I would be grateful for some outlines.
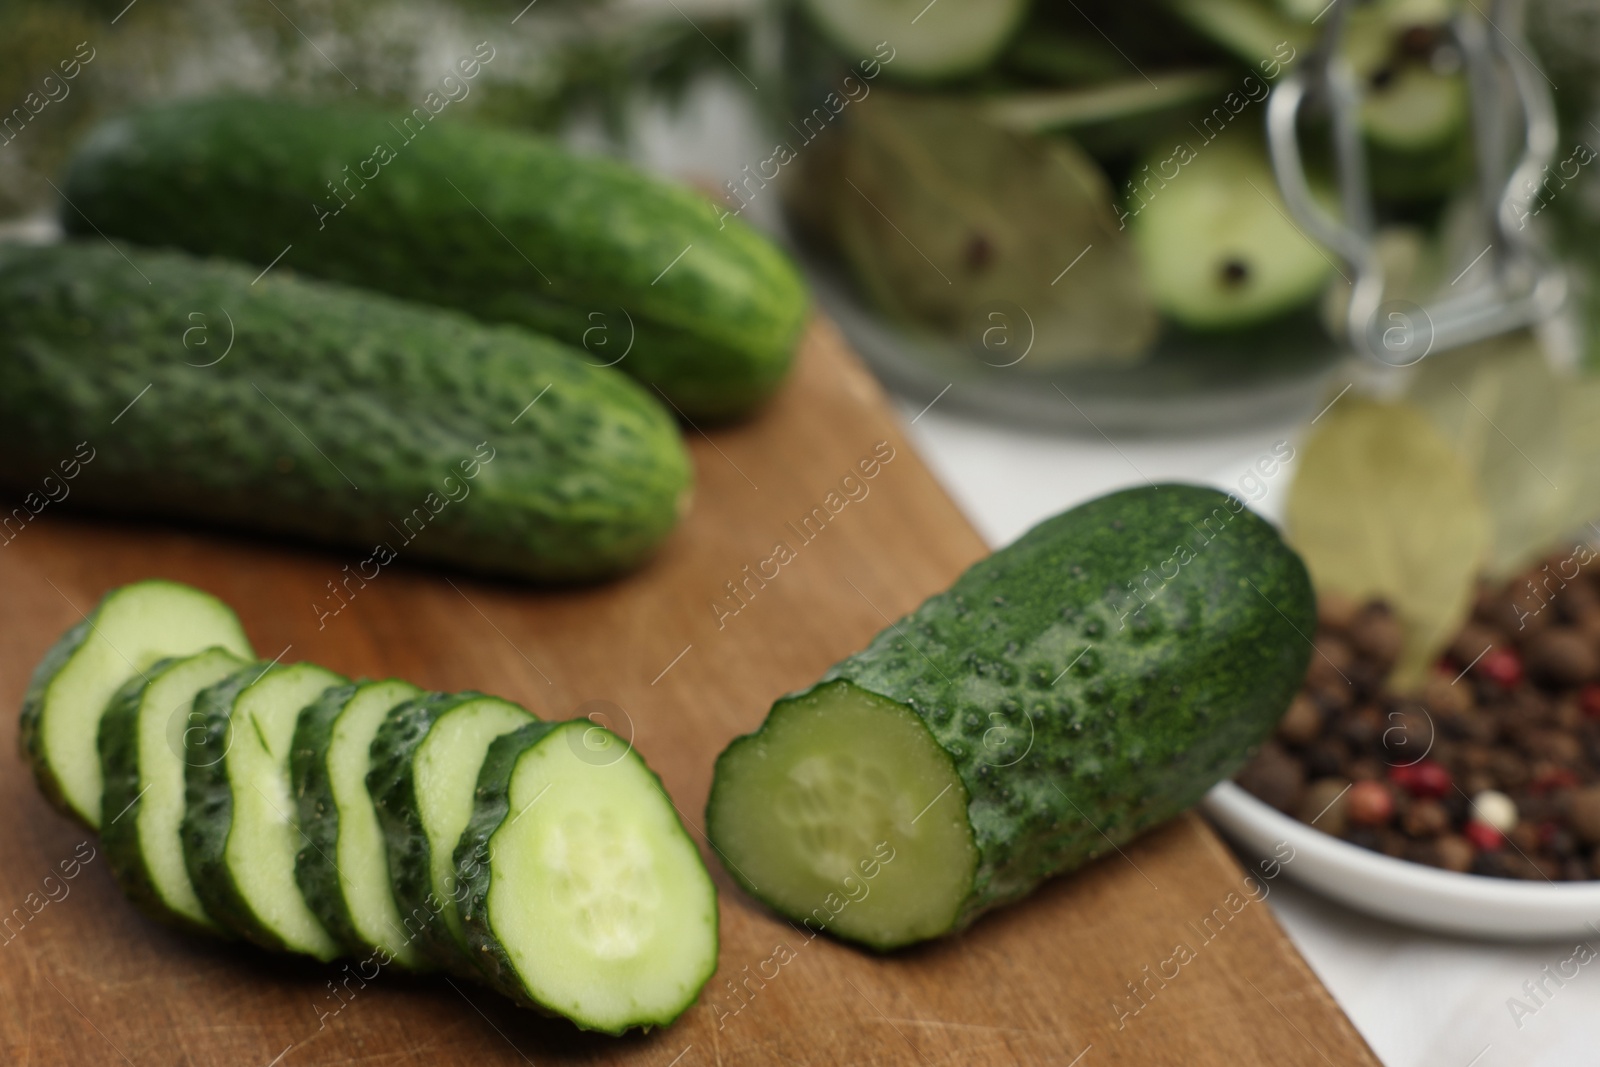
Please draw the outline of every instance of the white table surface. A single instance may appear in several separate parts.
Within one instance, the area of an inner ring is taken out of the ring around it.
[[[1594,959],[1562,986],[1547,978],[1536,1002],[1521,987],[1574,955],[1576,944],[1499,945],[1434,936],[1367,918],[1280,879],[1267,899],[1278,920],[1387,1067],[1494,1067],[1600,1065],[1600,958]],[[1041,518],[1108,491],[1150,481],[1183,480],[1208,483],[1297,435],[1294,423],[1196,440],[1126,440],[1020,432],[909,402],[899,406],[922,456],[992,547],[1005,544]],[[1512,1013],[1510,998],[1518,998],[1531,1012]],[[1600,933],[1590,943],[1600,954]],[[1284,488],[1269,482],[1268,493]]]

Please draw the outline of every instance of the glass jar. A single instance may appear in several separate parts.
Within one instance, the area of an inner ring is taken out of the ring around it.
[[[1109,431],[1193,433],[1312,409],[1333,367],[1346,357],[1351,300],[1376,324],[1396,307],[1425,309],[1469,291],[1500,259],[1482,251],[1499,234],[1478,171],[1514,157],[1516,144],[1481,145],[1485,109],[1499,108],[1497,92],[1470,87],[1462,34],[1515,32],[1514,13],[1445,0],[1376,0],[1362,5],[1291,0],[1088,0],[1064,6],[1015,0],[942,0],[928,7],[899,0],[793,0],[781,7],[783,91],[774,152],[728,187],[736,211],[758,183],[777,182],[789,231],[822,305],[886,382],[910,396],[1011,421]],[[1265,128],[1274,92],[1290,81],[1331,84],[1331,69],[1355,95],[1343,128],[1327,89],[1289,119],[1306,183],[1287,197]],[[1355,252],[1313,224],[1317,211],[1368,238]],[[1529,216],[1527,241],[1542,247],[1553,227]],[[1382,290],[1365,310],[1361,281],[1378,274]],[[1360,175],[1349,172],[1349,138],[1357,143]],[[1524,207],[1550,200],[1548,188],[1528,193]]]

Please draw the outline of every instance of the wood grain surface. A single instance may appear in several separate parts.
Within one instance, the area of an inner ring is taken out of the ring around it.
[[[721,894],[721,967],[696,1006],[669,1030],[617,1039],[582,1033],[461,982],[323,967],[172,933],[139,917],[119,895],[93,837],[45,805],[14,750],[4,756],[0,874],[0,1063],[13,1064],[259,1065],[604,1063],[688,1067],[722,1064],[1112,1064],[1164,1065],[1375,1064],[1371,1054],[1257,899],[1275,883],[1246,876],[1204,823],[1189,815],[948,940],[884,958],[799,933],[737,891],[700,836],[712,761],[729,739],[758,725],[773,698],[803,685],[984,554],[982,542],[910,450],[884,397],[824,323],[809,332],[793,383],[759,420],[706,435],[688,430],[700,480],[692,513],[658,559],[638,575],[600,588],[550,592],[409,566],[403,555],[332,615],[327,585],[366,553],[291,546],[223,533],[82,518],[63,508],[45,512],[0,551],[0,706],[15,709],[40,654],[111,586],[154,575],[192,582],[235,604],[260,653],[315,661],[350,676],[402,676],[430,689],[480,689],[518,701],[548,719],[598,712],[656,767],[709,861]],[[894,455],[837,514],[826,512],[827,495],[876,448]],[[795,552],[774,579],[745,581],[781,540]],[[817,506],[829,517],[809,542],[795,532]],[[118,447],[113,427],[96,448]]]

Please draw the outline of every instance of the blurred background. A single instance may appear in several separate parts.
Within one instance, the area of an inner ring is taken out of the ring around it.
[[[1168,478],[1224,484],[1282,518],[1320,583],[1343,565],[1351,592],[1396,604],[1410,629],[1438,631],[1418,652],[1425,663],[1471,611],[1477,581],[1512,582],[1600,514],[1600,94],[1600,1],[1374,0],[1071,0],[508,0],[281,0],[220,4],[207,0],[0,0],[0,229],[14,234],[50,234],[59,202],[52,179],[95,120],[140,102],[230,90],[411,106],[480,41],[496,49],[451,119],[523,128],[693,184],[724,211],[774,234],[804,266],[815,300],[894,394],[921,450],[992,545],[1004,544],[1039,519],[1111,488]],[[1300,947],[1387,1064],[1466,1063],[1505,1033],[1504,998],[1571,948],[1493,947],[1418,933],[1359,916],[1285,884],[1271,903]],[[1354,548],[1330,520],[1383,500],[1396,538],[1482,528],[1486,553],[1371,577],[1392,546],[1381,532]],[[1593,1058],[1593,993],[1556,1004],[1517,1045],[1527,1062]],[[1287,448],[1324,459],[1276,481],[1244,481]],[[1448,483],[1464,488],[1443,507],[1414,489]]]
[[[490,40],[498,53],[456,116],[552,134],[585,151],[615,154],[698,185],[731,213],[780,235],[805,265],[820,303],[889,385],[908,397],[998,420],[1082,432],[1209,433],[1313,410],[1342,357],[1363,339],[1350,336],[1351,291],[1368,267],[1381,273],[1381,299],[1361,302],[1375,338],[1393,347],[1395,321],[1373,313],[1379,303],[1407,308],[1405,330],[1435,327],[1408,309],[1508,284],[1518,270],[1560,274],[1561,297],[1534,316],[1553,361],[1576,367],[1596,345],[1592,272],[1600,227],[1595,86],[1600,77],[1600,9],[1584,0],[1489,5],[1470,0],[1380,0],[1340,6],[1311,0],[1153,0],[1145,3],[916,0],[538,0],[534,3],[272,0],[256,4],[90,0],[1,4],[0,99],[17,102],[0,131],[0,216],[20,220],[52,210],[51,176],[96,116],[136,102],[226,89],[413,104],[466,47]],[[1271,89],[1298,78],[1308,98],[1290,122],[1307,204],[1280,191],[1266,131]],[[1361,240],[1355,252],[1305,218],[1307,207],[1338,217]],[[1524,160],[1524,116],[1548,112],[1551,138]]]

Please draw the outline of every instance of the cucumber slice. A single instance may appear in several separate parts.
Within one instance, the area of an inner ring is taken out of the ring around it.
[[[804,0],[804,7],[816,23],[852,61],[877,57],[894,77],[911,80],[929,80],[959,76],[980,70],[996,58],[1027,12],[1028,0],[941,0],[933,5],[924,0]],[[886,46],[892,50],[887,53],[878,50]]]
[[[631,1027],[666,1026],[690,1007],[716,967],[718,946],[716,891],[660,782],[630,745],[586,720],[527,725],[493,742],[477,779],[477,805],[454,856],[466,892],[461,907],[474,956],[494,987],[521,1003],[560,1014],[583,1028],[618,1034]]]
[[[94,829],[100,828],[103,780],[97,749],[98,727],[110,699],[130,677],[146,673],[159,659],[189,655],[216,646],[247,659],[255,656],[234,612],[218,599],[190,586],[163,580],[146,580],[111,590],[82,622],[72,628],[51,648],[34,671],[21,709],[20,742],[44,794],[54,805]]]
[[[406,681],[390,680],[334,687],[301,711],[296,727],[291,758],[291,780],[304,842],[296,858],[296,879],[312,912],[349,954],[363,956],[379,955],[411,970],[425,970],[429,964],[403,926],[390,881],[386,846],[367,782],[371,741],[390,710],[424,692]]]
[[[780,913],[799,918],[810,931],[829,930],[838,936],[882,948],[934,937],[954,927],[971,889],[980,854],[966,818],[968,794],[955,765],[914,713],[901,704],[839,680],[776,705],[761,732],[735,742],[718,760],[708,811],[708,831],[726,856],[734,857],[745,882],[764,888],[764,898]]]
[[[185,864],[180,833],[185,808],[184,731],[191,727],[192,705],[197,693],[245,667],[247,662],[223,649],[214,648],[188,657],[162,660],[141,676],[130,679],[110,702],[99,728],[99,748],[103,775],[102,840],[112,871],[127,897],[151,918],[184,928],[215,933],[223,932],[200,904]]]
[[[509,701],[472,692],[456,694],[435,693],[391,709],[372,742],[368,784],[386,840],[392,888],[408,934],[435,965],[469,977],[480,977],[469,953],[459,911],[459,893],[452,854],[472,815],[475,790],[484,755],[495,738],[534,721],[533,715]]]
[[[295,880],[295,857],[304,839],[295,821],[288,765],[299,712],[345,678],[312,663],[285,666],[251,664],[197,694],[193,705],[197,725],[185,733],[186,803],[182,834],[185,861],[204,910],[228,928],[265,948],[304,953],[322,960],[334,959],[340,948],[308,906]]]
[[[1190,149],[1188,163],[1177,155],[1154,161],[1136,173],[1157,176],[1141,180],[1139,193],[1125,205],[1145,277],[1158,306],[1166,315],[1194,330],[1236,329],[1271,319],[1309,303],[1322,289],[1333,267],[1325,252],[1292,223],[1263,150],[1251,140],[1221,137]]]

